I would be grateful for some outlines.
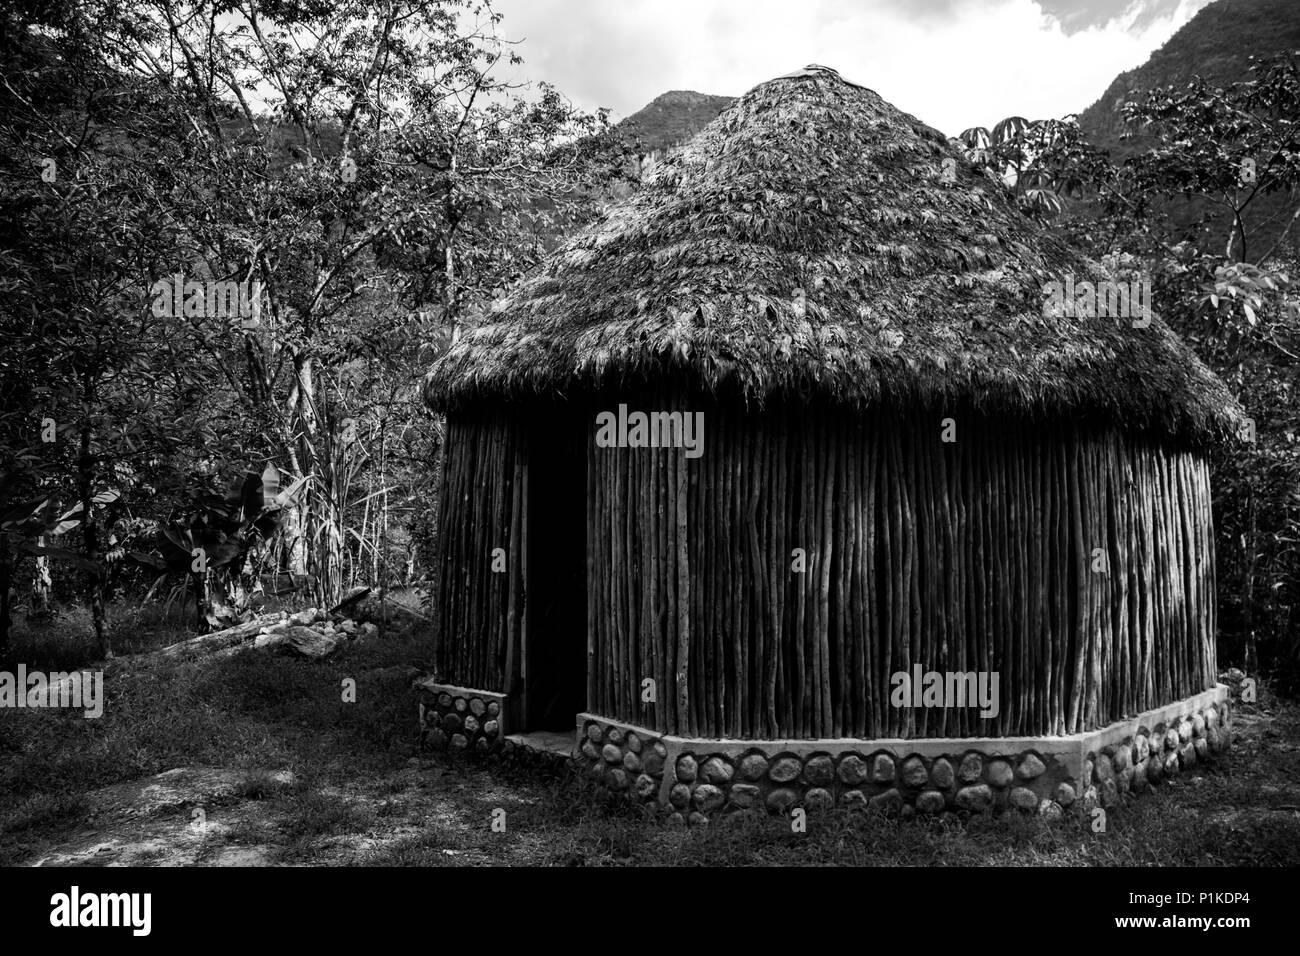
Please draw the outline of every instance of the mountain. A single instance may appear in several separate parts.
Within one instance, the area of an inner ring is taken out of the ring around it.
[[[1119,74],[1098,100],[1079,115],[1080,129],[1093,144],[1108,150],[1117,164],[1143,148],[1147,140],[1140,132],[1127,141],[1119,139],[1126,129],[1119,111],[1122,102],[1139,98],[1141,92],[1163,86],[1179,86],[1198,75],[1219,87],[1250,79],[1249,56],[1263,58],[1289,51],[1300,51],[1300,0],[1218,0],[1199,11],[1140,67]],[[1259,197],[1252,221],[1256,228],[1248,232],[1248,250],[1272,243],[1292,207],[1281,193]],[[1184,232],[1206,207],[1201,202],[1180,200],[1168,205],[1171,223]],[[1226,223],[1214,223],[1212,243],[1217,248],[1226,237]]]
[[[705,94],[681,90],[665,92],[640,110],[618,123],[615,127],[630,140],[640,140],[643,152],[659,152],[680,144],[689,139],[735,101],[735,97]]]

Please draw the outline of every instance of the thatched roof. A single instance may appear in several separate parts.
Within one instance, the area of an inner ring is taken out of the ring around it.
[[[482,400],[527,398],[686,370],[705,390],[735,388],[758,400],[777,392],[812,395],[863,405],[882,399],[938,405],[964,401],[982,409],[1040,416],[1101,414],[1123,424],[1200,440],[1235,432],[1242,412],[1221,382],[1158,317],[1145,329],[1124,319],[1044,316],[1044,284],[1073,275],[1075,282],[1106,280],[1105,269],[1055,239],[1018,211],[997,184],[967,162],[945,136],[825,67],[813,67],[754,87],[660,167],[653,181],[562,246],[496,305],[486,323],[466,333],[429,372],[424,397],[437,410]],[[948,157],[955,159],[955,180],[943,170]]]

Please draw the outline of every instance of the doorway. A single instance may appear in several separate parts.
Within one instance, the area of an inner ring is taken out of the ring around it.
[[[563,403],[536,413],[532,422],[527,481],[526,584],[522,710],[524,732],[574,732],[576,715],[586,710],[587,624],[586,552],[587,491],[587,418],[575,407]]]

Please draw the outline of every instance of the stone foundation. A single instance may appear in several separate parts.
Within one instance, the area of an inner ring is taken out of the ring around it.
[[[638,801],[668,806],[676,819],[698,824],[728,811],[761,807],[784,814],[797,805],[811,811],[833,807],[870,808],[900,815],[1018,811],[1048,816],[1112,805],[1123,793],[1140,790],[1201,763],[1230,744],[1228,688],[1221,684],[1208,691],[1096,731],[1063,737],[888,740],[804,740],[758,741],[684,738],[666,735],[592,714],[579,714],[576,758],[589,778]]]
[[[500,746],[505,736],[506,695],[500,693],[437,683],[431,680],[421,680],[414,684],[420,698],[418,708],[421,745],[433,750],[462,751],[469,749],[486,752]]]

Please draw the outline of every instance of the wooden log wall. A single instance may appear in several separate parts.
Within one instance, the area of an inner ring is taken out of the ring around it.
[[[1216,675],[1213,540],[1207,465],[1201,455],[1100,427],[1038,428],[968,412],[854,414],[794,405],[761,412],[738,405],[702,405],[661,389],[606,401],[605,408],[705,411],[704,455],[690,460],[681,449],[596,448],[588,450],[588,704],[590,711],[684,736],[787,738],[1060,735],[1090,729],[1208,688]],[[996,718],[980,719],[978,709],[898,708],[890,706],[891,675],[920,663],[926,671],[998,671],[1001,704]],[[806,552],[806,572],[791,571],[795,547]],[[956,442],[941,441],[945,417],[953,418]],[[654,680],[654,703],[644,702],[646,677]]]
[[[515,415],[500,413],[450,416],[446,426],[438,521],[434,648],[435,672],[439,679],[478,689],[508,692],[518,666],[523,630],[526,461],[523,432]],[[493,571],[493,551],[502,548],[505,571]]]

